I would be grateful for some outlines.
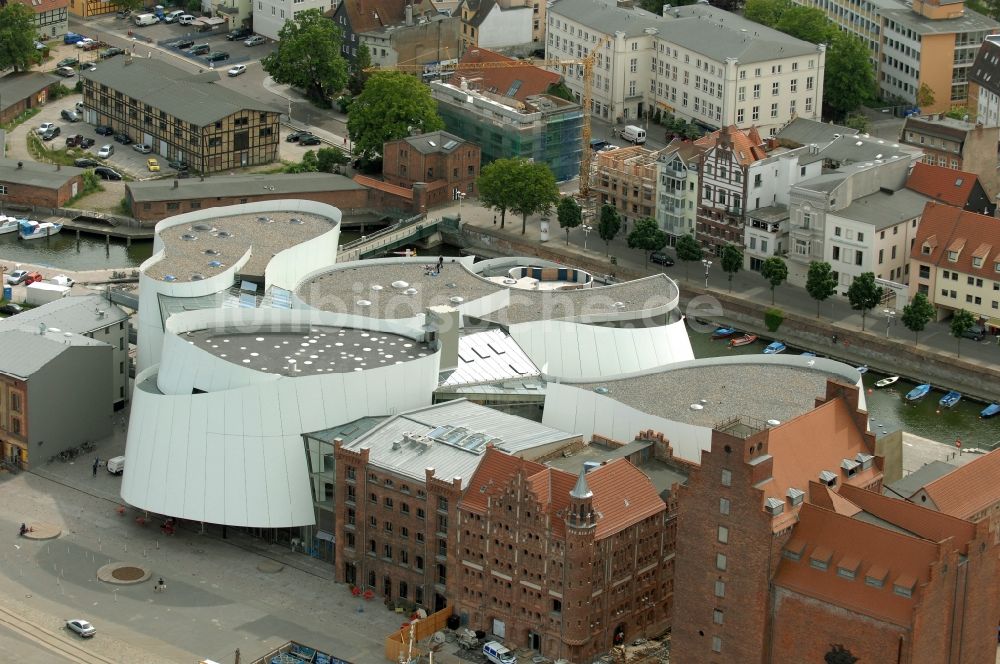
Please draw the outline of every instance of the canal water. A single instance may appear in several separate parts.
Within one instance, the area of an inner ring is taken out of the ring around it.
[[[916,435],[947,444],[960,440],[964,448],[994,449],[1000,441],[1000,416],[987,420],[980,419],[979,414],[986,404],[964,398],[951,409],[939,407],[938,401],[946,391],[937,386],[922,400],[916,403],[907,402],[904,397],[916,385],[902,379],[889,388],[880,389],[873,386],[885,375],[870,371],[863,376],[872,431],[878,435],[892,432],[901,429]],[[729,348],[727,340],[712,340],[708,334],[689,329],[689,335],[696,358],[724,356],[739,354],[761,354],[764,348],[772,339],[763,337],[752,344],[737,348]],[[795,355],[807,349],[790,348],[784,352]],[[816,351],[818,355],[823,356],[822,349]]]

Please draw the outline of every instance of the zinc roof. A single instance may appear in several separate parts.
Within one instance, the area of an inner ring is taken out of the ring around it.
[[[88,346],[107,346],[107,344],[70,332],[48,332],[41,334],[37,331],[31,332],[24,330],[2,330],[0,334],[0,373],[23,379],[28,379],[46,365],[71,347]]]
[[[98,295],[62,297],[38,307],[26,310],[20,314],[0,320],[0,330],[19,329],[37,332],[39,324],[44,324],[49,328],[56,328],[64,332],[72,332],[78,334],[85,334],[127,320],[128,316],[119,306]]]

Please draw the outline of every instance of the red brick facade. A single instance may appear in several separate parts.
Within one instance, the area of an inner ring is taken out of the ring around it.
[[[53,178],[53,182],[49,187],[18,182],[22,178],[12,176],[9,180],[0,175],[0,192],[2,200],[5,205],[29,206],[37,206],[53,208],[62,207],[83,189],[82,175],[71,175],[66,170],[64,178],[57,184],[58,178]],[[51,168],[54,173],[58,172],[58,167],[31,163],[31,171],[37,171],[43,168]]]
[[[336,538],[335,559],[337,580],[371,592],[386,601],[407,602],[421,606],[431,612],[445,607],[448,593],[454,585],[448,586],[449,572],[457,568],[449,558],[449,538],[453,537],[461,488],[461,480],[444,481],[435,477],[432,469],[425,469],[425,481],[417,481],[388,472],[369,463],[369,452],[365,448],[357,452],[343,448],[338,440],[335,445],[336,473]]]
[[[389,183],[408,188],[419,182],[427,183],[427,206],[432,207],[447,204],[454,200],[456,191],[472,196],[477,194],[475,183],[480,171],[481,150],[479,146],[441,132],[385,143],[383,153],[383,178]],[[438,148],[431,152],[424,152],[409,142],[414,139],[426,144],[426,136],[437,136],[434,142]],[[450,140],[458,141],[459,145],[447,151],[442,148]]]

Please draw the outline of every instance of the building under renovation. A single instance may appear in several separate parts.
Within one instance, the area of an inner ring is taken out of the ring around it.
[[[654,151],[638,146],[632,146],[598,153],[596,157],[596,169],[591,181],[593,190],[598,195],[600,205],[608,204],[616,208],[626,223],[647,217],[656,217],[656,210],[658,159],[662,151]]]
[[[581,152],[583,115],[580,105],[546,94],[531,95],[523,101],[494,93],[472,91],[463,80],[456,85],[436,81],[431,83],[432,93],[438,104],[438,111],[445,123],[447,131],[481,146],[483,166],[497,159],[520,157],[549,165],[558,181],[568,180],[579,175]]]

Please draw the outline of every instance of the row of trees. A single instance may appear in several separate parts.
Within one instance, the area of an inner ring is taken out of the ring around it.
[[[745,7],[746,18],[779,30],[800,39],[818,44],[827,44],[824,83],[824,104],[828,115],[838,120],[843,120],[863,103],[875,96],[875,76],[868,49],[863,41],[848,32],[838,30],[835,24],[829,21],[822,10],[795,4],[792,0],[748,0]]]

